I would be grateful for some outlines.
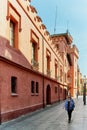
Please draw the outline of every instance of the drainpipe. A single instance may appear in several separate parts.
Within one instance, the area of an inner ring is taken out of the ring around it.
[[[0,87],[0,126],[1,124],[1,88],[2,84]]]
[[[42,35],[42,68],[43,80],[43,87],[42,91],[43,95],[42,94],[43,98],[42,96],[43,102],[43,109],[45,107],[44,98],[44,39]]]

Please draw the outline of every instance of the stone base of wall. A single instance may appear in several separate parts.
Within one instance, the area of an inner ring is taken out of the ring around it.
[[[28,107],[23,109],[12,111],[6,112],[1,114],[1,123],[4,122],[14,119],[21,116],[29,113],[40,109],[44,107],[43,106],[42,104],[40,105],[35,106],[31,107]]]

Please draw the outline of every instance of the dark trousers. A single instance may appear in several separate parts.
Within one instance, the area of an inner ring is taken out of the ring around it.
[[[68,120],[71,121],[72,111],[73,110],[69,110],[67,111],[68,113]]]

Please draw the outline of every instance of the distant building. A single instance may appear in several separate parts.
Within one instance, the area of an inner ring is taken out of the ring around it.
[[[77,79],[77,91],[78,89],[77,93],[78,95],[82,95],[83,93],[83,88],[82,77],[82,73],[81,75],[79,67],[78,65],[78,69],[77,76],[78,74]]]
[[[78,64],[79,52],[76,46],[77,45],[72,45],[72,47],[70,49],[70,53],[72,58],[72,62],[73,64],[71,69],[72,77],[71,91],[72,95],[75,97],[77,93],[78,89],[77,91],[78,87]]]
[[[70,33],[65,33],[63,34],[56,34],[51,36],[53,41],[54,46],[57,47],[57,52],[58,50],[59,57],[61,57],[62,61],[62,70],[63,84],[66,84],[67,88],[68,91],[71,92],[72,76],[71,70],[72,71],[71,69],[73,65],[72,61],[71,57],[72,58],[70,53],[69,50],[71,49],[72,39],[71,35],[68,34]],[[59,64],[60,64],[59,60],[58,63]],[[61,70],[59,69],[58,69],[59,71]]]
[[[87,94],[87,77],[85,76],[83,77],[81,77],[81,94],[84,95],[84,91],[86,91],[86,96]],[[86,84],[86,89],[84,89],[84,84]]]
[[[72,97],[76,91],[77,87],[77,74],[78,54],[78,50],[75,45],[71,46],[72,40],[71,35],[67,33],[63,34],[53,35],[51,36],[47,30],[41,19],[37,14],[36,9],[30,4],[30,0],[2,0],[0,3],[0,123],[9,120],[13,119],[22,115],[42,108],[49,104],[52,104],[62,100],[66,99],[68,92],[72,92]]]

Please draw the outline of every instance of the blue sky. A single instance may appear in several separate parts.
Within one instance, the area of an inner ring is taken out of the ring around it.
[[[35,7],[38,13],[38,14],[41,18],[46,27],[50,34],[52,34],[54,33],[55,21],[55,17],[57,13],[56,22],[56,34],[61,33],[65,33],[67,29],[68,29],[73,38],[73,45],[74,43],[77,47],[79,51],[79,58],[78,62],[80,70],[83,76],[86,75],[87,75],[87,42],[87,0],[31,0],[31,5]]]

